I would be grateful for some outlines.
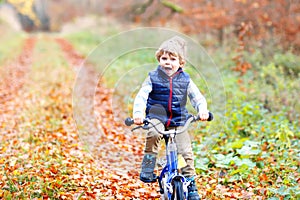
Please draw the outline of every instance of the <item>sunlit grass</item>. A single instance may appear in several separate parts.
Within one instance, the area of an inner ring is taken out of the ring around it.
[[[14,32],[11,30],[1,30],[1,34],[0,41],[0,68],[2,68],[3,64],[7,61],[18,56],[22,49],[22,40],[24,40],[26,36],[25,35],[25,34]],[[0,29],[1,29],[1,25],[0,24]]]

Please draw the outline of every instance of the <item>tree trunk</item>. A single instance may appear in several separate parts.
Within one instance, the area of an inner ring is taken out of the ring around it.
[[[22,29],[27,32],[31,32],[35,30],[36,28],[35,23],[34,25],[34,21],[27,16],[20,13],[18,13],[18,16]]]
[[[48,8],[45,0],[36,0],[34,6],[34,12],[36,13],[38,20],[39,18],[40,24],[38,28],[39,29],[45,31],[49,31],[50,29],[50,22],[49,17],[47,13]]]
[[[224,36],[224,28],[219,28],[218,31],[218,37],[219,43],[222,47],[223,44]]]

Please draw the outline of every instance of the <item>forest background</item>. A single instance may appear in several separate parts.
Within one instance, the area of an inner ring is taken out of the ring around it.
[[[240,0],[188,0],[184,1],[150,0],[130,0],[126,1],[112,0],[63,0],[59,1],[31,0],[0,0],[0,28],[2,36],[0,40],[1,90],[1,150],[0,196],[6,199],[23,198],[57,198],[68,197],[108,199],[155,198],[155,189],[138,181],[136,168],[132,169],[124,164],[122,173],[118,170],[107,171],[112,156],[121,157],[111,149],[106,149],[99,158],[94,152],[91,159],[86,154],[88,148],[78,142],[78,132],[74,128],[65,129],[66,124],[74,124],[71,119],[72,107],[72,85],[77,80],[72,76],[64,75],[65,80],[49,76],[48,82],[38,76],[46,78],[49,73],[67,74],[66,64],[75,65],[91,56],[91,52],[109,38],[125,31],[146,27],[166,28],[187,35],[203,47],[213,62],[216,69],[220,74],[221,79],[208,81],[200,77],[191,67],[187,69],[192,75],[203,94],[207,96],[209,107],[215,115],[215,120],[210,123],[195,125],[193,148],[196,156],[196,165],[202,197],[208,199],[298,199],[300,195],[300,142],[300,115],[299,95],[300,83],[300,0],[262,0],[258,1]],[[96,103],[95,108],[101,119],[98,123],[109,136],[109,141],[135,156],[137,169],[143,151],[134,149],[133,141],[123,135],[126,128],[112,117],[108,123],[104,118],[115,112],[122,119],[130,114],[135,91],[125,86],[112,94],[122,74],[127,73],[133,65],[141,65],[145,62],[156,62],[151,52],[140,51],[133,55],[120,57],[111,65],[104,76],[106,90],[96,91],[103,101],[111,98],[118,101],[119,111],[115,111],[116,106],[107,106],[108,111],[101,111],[104,104]],[[222,87],[219,101],[213,101],[210,92],[211,88],[219,87],[221,81]],[[30,83],[36,81],[45,87],[41,93],[33,94]],[[41,105],[44,110],[35,108],[32,102],[41,101],[44,96],[50,96],[42,101],[48,102],[47,107]],[[62,134],[72,138],[73,144],[69,146],[58,139]],[[144,73],[129,82],[125,84],[133,85],[140,84],[144,77]],[[29,102],[22,101],[22,94],[29,91]],[[100,157],[104,164],[96,170],[95,163]],[[27,147],[40,149],[37,156]],[[139,148],[143,148],[142,136],[138,136]],[[63,51],[67,56],[63,59],[58,51]],[[33,162],[27,164],[26,158],[33,158]],[[24,112],[31,104],[33,111]],[[16,82],[15,86],[8,86],[7,82]],[[31,175],[38,172],[44,172],[36,177]],[[73,158],[74,151],[81,156]],[[29,63],[22,55],[33,60]],[[98,140],[100,147],[106,142]],[[55,41],[61,50],[50,42]],[[66,154],[61,152],[63,148],[68,149]],[[43,60],[43,56],[54,60]],[[65,93],[65,88],[69,88],[69,93]],[[125,184],[131,189],[124,189]],[[51,146],[46,142],[52,140]],[[63,157],[68,161],[62,163]],[[204,72],[210,69],[201,68]],[[48,67],[58,65],[53,69]],[[25,54],[22,48],[27,49]]]

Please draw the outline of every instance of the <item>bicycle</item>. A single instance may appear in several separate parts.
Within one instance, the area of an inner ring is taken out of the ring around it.
[[[145,130],[148,130],[153,127],[158,133],[162,134],[165,142],[166,148],[166,158],[167,162],[160,173],[160,175],[156,177],[157,182],[158,181],[160,189],[159,191],[161,194],[162,199],[169,200],[181,200],[188,199],[188,187],[191,181],[190,181],[185,177],[179,173],[178,164],[178,158],[176,144],[174,139],[176,134],[180,134],[186,131],[191,123],[199,120],[198,116],[191,116],[187,120],[184,126],[180,129],[173,129],[162,131],[156,128],[157,124],[153,124],[149,119],[145,119],[142,126],[138,126],[132,129],[132,131],[141,128]],[[127,126],[131,126],[134,122],[132,118],[128,118],[124,121]],[[207,121],[213,120],[213,114],[209,112],[209,117]]]

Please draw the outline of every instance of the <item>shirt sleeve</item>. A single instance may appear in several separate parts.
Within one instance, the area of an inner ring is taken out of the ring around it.
[[[133,118],[144,118],[145,116],[145,112],[147,101],[149,94],[152,90],[152,85],[150,77],[148,76],[143,83],[141,88],[135,98],[133,108]]]
[[[207,112],[207,103],[205,98],[201,93],[195,84],[191,79],[188,88],[188,96],[190,100],[192,105],[198,113],[201,112]]]

